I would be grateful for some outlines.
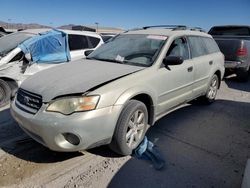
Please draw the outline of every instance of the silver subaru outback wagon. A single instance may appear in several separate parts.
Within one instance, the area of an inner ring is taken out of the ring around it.
[[[159,27],[145,27],[141,29],[132,30],[119,35],[90,54],[86,60],[80,60],[70,64],[61,65],[38,73],[24,81],[20,87],[11,105],[11,111],[13,116],[23,130],[34,139],[52,150],[61,151],[77,151],[107,144],[116,152],[123,155],[129,155],[141,142],[148,128],[169,111],[182,104],[197,98],[209,104],[215,100],[216,94],[224,74],[224,57],[212,37],[204,32],[182,26],[163,26]]]

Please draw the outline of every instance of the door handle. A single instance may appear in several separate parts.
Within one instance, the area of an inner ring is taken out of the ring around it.
[[[188,72],[192,72],[193,68],[193,66],[187,68]]]
[[[213,63],[212,59],[210,62],[209,60],[209,65],[212,65]]]

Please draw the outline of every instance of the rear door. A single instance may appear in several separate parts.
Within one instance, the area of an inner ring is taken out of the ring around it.
[[[193,91],[193,95],[196,96],[200,95],[206,91],[209,80],[210,73],[212,69],[214,62],[213,56],[209,54],[205,42],[204,42],[202,37],[198,36],[189,36],[188,38],[190,46],[191,52],[191,56],[194,63],[194,78]]]

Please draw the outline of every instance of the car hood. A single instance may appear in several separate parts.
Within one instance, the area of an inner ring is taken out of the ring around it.
[[[134,66],[130,65],[120,64],[107,62],[92,60],[77,60],[79,61],[72,62],[54,67],[40,72],[32,76],[27,79],[21,84],[21,88],[30,92],[41,95],[43,98],[43,102],[48,102],[56,97],[71,94],[83,93],[97,86],[108,82],[131,73],[144,69],[145,67]]]

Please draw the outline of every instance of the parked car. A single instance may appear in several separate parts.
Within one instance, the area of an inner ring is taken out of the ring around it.
[[[131,154],[132,150],[136,148],[143,138],[148,127],[152,126],[159,119],[178,106],[194,99],[198,98],[209,104],[215,100],[216,94],[224,74],[224,57],[212,37],[204,32],[192,30],[182,26],[158,26],[161,28],[149,27],[129,31],[119,35],[109,42],[104,44],[88,56],[86,60],[80,60],[72,64],[65,64],[38,73],[24,81],[18,91],[11,106],[11,113],[22,129],[34,139],[52,150],[61,151],[77,151],[94,147],[108,143],[114,151],[123,155]]]
[[[242,81],[247,81],[250,71],[249,66],[250,68],[250,26],[242,26],[230,25],[228,26],[216,26],[212,27],[208,33],[213,36],[219,47],[225,56],[225,67],[227,72],[232,73],[236,73],[237,77]]]
[[[94,50],[104,43],[101,36],[93,32],[64,30],[36,29],[29,29],[31,30],[26,30],[7,35],[4,37],[0,38],[0,107],[9,103],[11,93],[15,92],[18,87],[24,79],[40,71],[66,62],[71,60],[75,60],[85,58],[85,52],[89,50]],[[63,54],[68,54],[68,58],[61,58],[63,51],[59,50],[64,48],[68,50]],[[58,37],[63,33],[67,36],[59,38]],[[64,42],[67,45],[63,45]],[[53,61],[50,61],[52,57]],[[24,54],[27,53],[27,56]]]

